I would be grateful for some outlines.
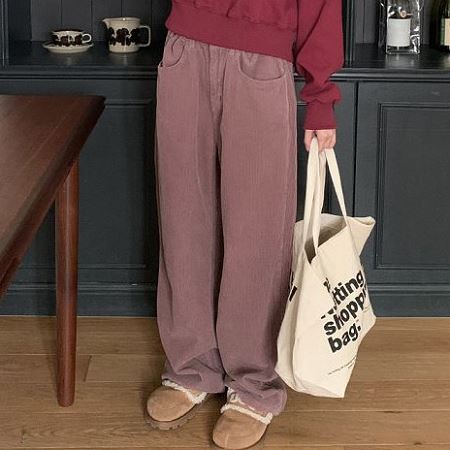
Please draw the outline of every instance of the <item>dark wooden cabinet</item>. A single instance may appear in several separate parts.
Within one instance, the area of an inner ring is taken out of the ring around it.
[[[157,65],[161,58],[166,31],[164,23],[170,9],[170,0],[0,0],[0,93],[82,93],[105,95],[106,109],[82,153],[80,164],[80,236],[79,313],[90,315],[154,315],[158,264],[158,236],[153,157],[154,123],[156,103]],[[450,56],[427,47],[430,0],[425,1],[422,51],[420,55],[385,55],[377,46],[377,2],[370,0],[343,0],[346,60],[345,67],[333,76],[342,91],[342,99],[336,106],[338,124],[336,149],[349,214],[375,216],[377,225],[362,254],[374,307],[377,315],[448,315],[450,311],[449,230],[450,210],[448,206],[450,142]],[[53,209],[40,230],[0,308],[0,314],[52,314],[54,304]],[[152,27],[152,45],[133,55],[120,56],[108,54],[101,18],[135,14]],[[50,28],[77,25],[94,34],[95,46],[85,54],[76,56],[54,56],[40,46]],[[305,105],[299,102],[298,107],[298,218],[302,218],[307,155],[303,147],[303,121]],[[328,189],[326,209],[339,212],[334,192]],[[296,74],[296,90],[302,89],[304,80]]]

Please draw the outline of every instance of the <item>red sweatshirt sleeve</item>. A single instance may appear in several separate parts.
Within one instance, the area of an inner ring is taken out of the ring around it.
[[[334,103],[341,99],[341,92],[337,85],[328,79],[331,75],[343,67],[344,59],[342,14],[342,0],[296,0],[298,4],[298,24],[296,40],[294,48],[295,55],[294,59],[296,72],[303,76],[305,80],[305,84],[299,93],[300,99],[307,103],[306,114],[303,128],[316,130],[337,128],[334,107]]]

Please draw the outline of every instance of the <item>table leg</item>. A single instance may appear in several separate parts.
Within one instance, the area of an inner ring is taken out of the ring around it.
[[[58,403],[62,406],[69,406],[73,403],[75,390],[77,313],[78,248],[79,182],[78,176],[79,166],[77,159],[73,165],[64,183],[56,195],[55,204],[55,228],[56,240],[55,244],[56,276],[56,311],[57,333],[57,389]]]

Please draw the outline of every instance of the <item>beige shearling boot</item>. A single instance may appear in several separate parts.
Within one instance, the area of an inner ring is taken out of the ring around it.
[[[228,387],[226,404],[220,410],[221,414],[214,427],[212,437],[213,442],[211,447],[215,449],[240,450],[262,448],[268,426],[273,417],[271,413],[262,413],[242,402],[236,392]]]
[[[145,420],[153,427],[162,430],[167,430],[177,428],[184,424],[195,415],[198,410],[205,402],[210,397],[209,393],[186,388],[168,379],[164,379],[161,385],[151,393],[147,400],[145,411]]]

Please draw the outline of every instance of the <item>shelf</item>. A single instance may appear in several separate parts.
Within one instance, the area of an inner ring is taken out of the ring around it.
[[[428,45],[422,45],[420,54],[414,54],[392,55],[387,54],[375,44],[357,44],[355,47],[355,58],[353,62],[346,64],[343,70],[339,72],[339,76],[352,77],[356,77],[364,79],[370,78],[385,79],[408,79],[412,78],[421,80],[423,79],[450,80],[450,53],[442,52],[433,48]]]
[[[0,70],[0,77],[14,76],[17,72],[19,77],[27,73],[31,76],[42,76],[49,77],[56,73],[62,76],[87,76],[118,77],[126,75],[128,77],[156,77],[157,65],[163,54],[164,42],[154,42],[150,47],[140,49],[137,53],[123,54],[110,53],[105,42],[95,42],[93,47],[85,53],[72,55],[56,55],[43,48],[41,42],[16,41],[11,44],[9,59],[5,60]],[[356,44],[355,61],[346,63],[343,69],[333,75],[333,79],[338,80],[425,80],[450,81],[450,54],[422,45],[420,54],[390,55],[386,54],[374,44]],[[302,79],[297,74],[296,79]]]
[[[66,71],[85,72],[89,71],[130,72],[143,72],[156,73],[156,67],[162,56],[163,44],[153,43],[150,47],[142,48],[137,53],[117,54],[109,52],[106,43],[102,41],[94,42],[94,46],[84,53],[67,55],[59,54],[54,54],[42,47],[42,42],[17,41],[10,44],[9,57],[3,64],[2,71],[12,72],[17,71],[28,71],[32,72],[45,71]]]

